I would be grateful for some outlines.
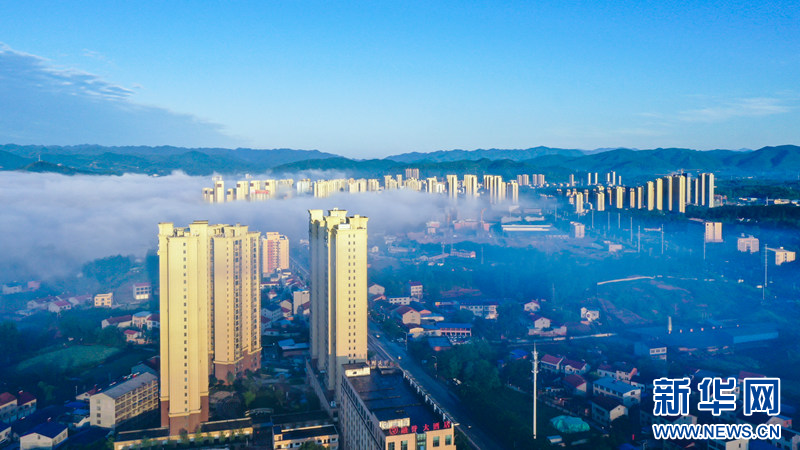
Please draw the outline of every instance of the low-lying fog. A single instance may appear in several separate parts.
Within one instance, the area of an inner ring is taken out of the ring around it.
[[[446,197],[403,191],[390,191],[381,193],[339,194],[322,200],[305,195],[286,200],[205,204],[202,199],[202,188],[213,186],[210,177],[193,177],[178,173],[163,178],[132,174],[121,176],[70,176],[0,171],[0,202],[3,218],[0,222],[0,282],[37,278],[44,279],[76,273],[82,264],[94,259],[116,254],[144,256],[149,249],[155,249],[157,241],[157,223],[171,221],[182,227],[194,220],[208,220],[214,223],[243,223],[258,231],[278,231],[294,239],[307,238],[307,209],[327,209],[336,207],[370,217],[370,232],[393,231],[422,224],[445,205]],[[232,179],[226,179],[226,186],[230,186]]]

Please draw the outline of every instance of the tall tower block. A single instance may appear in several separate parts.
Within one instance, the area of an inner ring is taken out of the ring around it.
[[[345,210],[332,209],[325,216],[322,210],[309,210],[309,233],[311,272],[311,353],[312,363],[320,373],[326,373],[326,388],[334,393],[334,398],[339,399],[342,365],[367,361],[367,217],[355,215],[348,217]]]

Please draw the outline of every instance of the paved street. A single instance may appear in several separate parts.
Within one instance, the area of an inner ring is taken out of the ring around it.
[[[414,377],[420,385],[424,388],[458,425],[458,429],[465,435],[474,448],[482,450],[504,448],[493,437],[478,426],[469,413],[463,407],[459,399],[448,388],[445,384],[436,380],[425,372],[423,368],[405,352],[403,344],[397,344],[389,341],[381,332],[377,331],[381,338],[375,338],[376,330],[371,330],[369,336],[369,349],[375,352],[375,358],[380,359],[393,360]]]

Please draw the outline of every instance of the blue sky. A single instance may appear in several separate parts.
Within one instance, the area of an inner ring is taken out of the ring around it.
[[[457,148],[525,148],[541,145],[572,148],[631,147],[750,148],[800,142],[800,7],[797,2],[549,2],[307,2],[25,2],[0,2],[0,142],[7,143],[208,146],[317,149],[356,157],[380,157],[395,153]]]

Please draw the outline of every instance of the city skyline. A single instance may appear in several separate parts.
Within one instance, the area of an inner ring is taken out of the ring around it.
[[[618,4],[612,9],[599,5],[528,4],[432,5],[423,3],[342,5],[334,10],[313,2],[263,4],[247,3],[236,9],[217,5],[108,5],[90,2],[79,8],[25,2],[0,6],[1,97],[15,106],[0,114],[0,142],[26,144],[163,145],[317,149],[353,157],[380,157],[395,153],[449,149],[554,147],[586,149],[616,147],[756,148],[798,142],[798,99],[792,75],[800,65],[791,43],[800,39],[797,5],[785,1],[754,7],[699,2],[654,5]]]

